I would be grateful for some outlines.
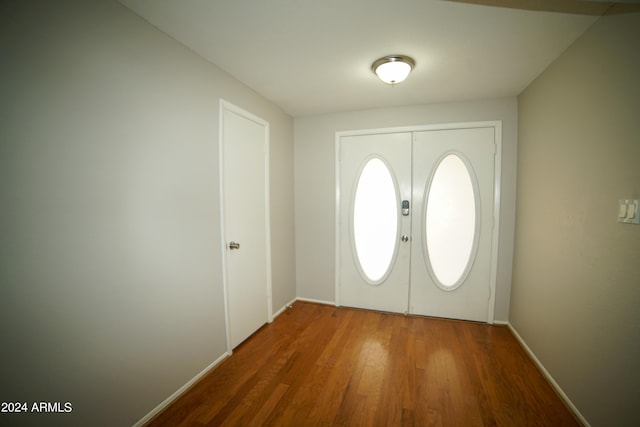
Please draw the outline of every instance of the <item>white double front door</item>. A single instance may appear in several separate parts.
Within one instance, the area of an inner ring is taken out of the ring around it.
[[[492,249],[498,235],[494,232],[496,140],[500,124],[492,123],[453,129],[440,129],[358,135],[346,133],[338,137],[339,182],[337,284],[340,305],[396,312],[489,322],[493,306],[495,262]]]

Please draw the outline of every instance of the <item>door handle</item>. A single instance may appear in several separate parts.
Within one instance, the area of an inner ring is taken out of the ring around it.
[[[228,246],[230,250],[238,249],[240,248],[240,244],[236,242],[232,241],[231,241]]]
[[[409,240],[409,236],[405,235],[402,235],[401,240],[403,242],[408,242]]]

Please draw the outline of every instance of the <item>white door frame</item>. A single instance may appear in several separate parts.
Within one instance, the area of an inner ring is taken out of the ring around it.
[[[501,160],[502,148],[502,121],[489,121],[454,123],[399,127],[344,131],[335,132],[335,192],[336,196],[335,205],[335,284],[335,296],[336,306],[340,306],[340,269],[341,265],[340,238],[341,233],[340,224],[340,147],[341,137],[406,132],[412,132],[442,130],[453,130],[473,128],[494,128],[496,149],[494,164],[494,199],[493,214],[494,218],[492,235],[490,290],[487,318],[487,323],[493,324],[495,307],[496,293],[500,215],[501,181],[501,174],[502,164]]]
[[[229,111],[235,113],[264,127],[265,153],[264,151],[265,171],[264,187],[265,205],[266,242],[267,284],[267,310],[269,323],[273,322],[272,303],[272,285],[270,223],[269,162],[269,123],[257,116],[220,98],[219,107],[219,179],[220,186],[219,190],[220,216],[221,243],[222,265],[222,272],[227,350],[228,355],[232,354],[232,350],[230,330],[229,300],[227,262],[227,239],[225,227],[225,213],[224,152],[224,112]]]

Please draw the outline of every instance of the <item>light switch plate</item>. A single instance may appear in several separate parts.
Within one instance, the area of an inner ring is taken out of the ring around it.
[[[640,199],[620,199],[618,205],[618,212],[617,221],[622,223],[635,224],[640,224],[640,210],[639,212]]]

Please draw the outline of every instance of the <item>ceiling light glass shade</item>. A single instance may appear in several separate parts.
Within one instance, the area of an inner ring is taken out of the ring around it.
[[[407,56],[399,55],[390,55],[376,60],[372,65],[373,72],[385,83],[393,85],[401,82],[407,78],[412,69],[416,65],[413,59]]]

